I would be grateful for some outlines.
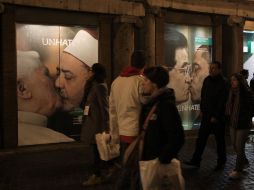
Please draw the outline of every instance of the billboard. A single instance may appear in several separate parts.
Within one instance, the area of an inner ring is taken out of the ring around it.
[[[62,26],[42,25],[26,24],[16,23],[17,70],[17,85],[18,119],[18,146],[26,145],[43,144],[65,142],[71,142],[79,140],[80,134],[83,111],[79,108],[82,98],[85,84],[87,79],[84,73],[84,59],[86,64],[90,62],[98,62],[98,31],[97,27],[82,27],[78,26],[72,27]]]
[[[249,72],[249,76],[247,80],[248,82],[249,83],[253,76],[254,72],[254,31],[246,30],[244,30],[243,33],[243,68],[248,70]]]
[[[194,26],[171,24],[165,23],[164,28],[164,46],[165,60],[164,65],[168,68],[170,80],[168,87],[174,89],[176,98],[177,107],[182,119],[183,125],[185,130],[189,130],[199,128],[200,122],[199,114],[200,110],[200,101],[201,89],[203,82],[204,78],[209,75],[209,63],[212,58],[212,27]]]

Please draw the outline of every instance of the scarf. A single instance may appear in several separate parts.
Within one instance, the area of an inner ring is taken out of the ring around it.
[[[140,75],[141,74],[141,70],[131,66],[129,66],[123,70],[120,75],[122,77],[128,77],[136,75]]]
[[[236,128],[238,123],[239,109],[239,96],[240,92],[239,89],[233,89],[231,88],[229,93],[229,97],[226,106],[226,115],[229,116],[229,126],[233,128]]]

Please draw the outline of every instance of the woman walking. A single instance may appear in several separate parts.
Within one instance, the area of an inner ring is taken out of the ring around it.
[[[81,106],[84,111],[84,120],[82,125],[81,136],[81,141],[86,144],[92,147],[94,160],[93,174],[83,183],[84,186],[88,186],[100,184],[104,181],[103,177],[101,173],[101,170],[106,167],[106,162],[100,159],[95,139],[95,135],[104,131],[108,131],[108,122],[109,118],[108,113],[108,90],[106,82],[105,84],[106,73],[105,69],[103,65],[99,63],[96,63],[92,65],[90,73],[90,78],[88,79],[84,89],[84,96],[82,101]]]
[[[232,179],[236,179],[240,178],[243,170],[250,165],[248,161],[245,154],[245,144],[248,137],[252,119],[252,95],[249,87],[245,83],[243,76],[239,74],[233,74],[231,78],[231,86],[227,103],[226,108],[226,114],[228,118],[228,124],[230,128],[230,132],[231,142],[236,153],[236,160],[235,169],[228,175]]]

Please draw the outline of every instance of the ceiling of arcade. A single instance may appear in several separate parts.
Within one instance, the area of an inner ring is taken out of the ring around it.
[[[108,1],[102,0],[53,0],[55,1],[49,0],[0,0],[0,2],[14,4],[41,7],[60,9],[69,10],[90,12],[99,13],[120,14],[124,15],[139,16],[145,16],[145,7],[149,6],[151,7],[167,9],[183,10],[200,12],[227,15],[234,15],[247,18],[254,19],[254,0],[106,0]]]

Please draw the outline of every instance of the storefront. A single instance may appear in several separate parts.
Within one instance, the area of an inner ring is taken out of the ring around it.
[[[1,59],[3,75],[2,76],[2,108],[1,143],[3,147],[10,147],[79,141],[80,127],[81,129],[80,113],[79,109],[66,109],[61,111],[57,94],[57,88],[64,83],[68,85],[75,77],[72,71],[65,72],[61,74],[62,68],[61,62],[64,49],[71,43],[75,36],[79,37],[81,34],[83,42],[86,46],[86,51],[82,52],[90,62],[103,62],[110,76],[111,70],[111,16],[107,15],[60,11],[49,9],[34,8],[21,6],[5,5],[4,11],[1,15],[1,49],[2,55]],[[74,96],[78,88],[83,93],[80,82],[79,84],[77,79],[73,87],[69,86],[65,93],[73,97],[73,102],[80,101],[79,98]],[[75,70],[76,65],[74,63],[71,69]],[[78,102],[74,106],[78,108]]]
[[[169,87],[175,90],[177,106],[181,116],[186,134],[196,133],[200,123],[199,113],[200,109],[200,93],[203,80],[208,74],[208,63],[213,60],[222,61],[223,73],[228,76],[242,68],[243,59],[245,69],[253,56],[253,25],[246,25],[242,34],[243,29],[242,20],[229,23],[230,17],[226,15],[185,11],[152,6],[145,10],[143,4],[137,3],[133,7],[133,3],[124,1],[124,5],[130,6],[121,6],[122,12],[112,8],[111,12],[101,11],[70,11],[63,9],[29,7],[11,4],[2,4],[1,15],[1,38],[0,42],[1,58],[1,102],[2,108],[0,132],[0,148],[13,148],[30,145],[65,144],[79,144],[80,124],[83,111],[78,108],[79,103],[75,104],[75,109],[51,110],[44,114],[44,119],[40,119],[45,127],[38,131],[21,124],[18,117],[23,118],[22,123],[33,118],[38,119],[37,115],[29,116],[25,113],[19,113],[26,110],[36,114],[41,105],[49,105],[44,102],[46,91],[43,87],[43,83],[34,83],[37,95],[43,95],[38,103],[33,103],[31,107],[22,105],[31,97],[26,91],[26,83],[19,79],[30,71],[33,66],[29,66],[29,60],[38,60],[45,68],[43,74],[46,78],[51,89],[47,96],[53,91],[60,90],[61,85],[69,83],[74,78],[63,66],[63,53],[75,38],[81,35],[87,46],[86,54],[94,62],[102,62],[108,71],[108,86],[122,69],[129,64],[131,52],[136,49],[142,49],[146,51],[148,56],[148,65],[162,65],[167,68],[170,76]],[[36,79],[30,78],[27,82],[32,84]],[[250,72],[250,78],[254,70],[251,65]],[[84,85],[75,83],[74,88]],[[53,140],[46,139],[49,135]],[[75,64],[70,68],[75,70]],[[31,141],[25,142],[30,137]],[[243,35],[245,40],[242,44]]]
[[[254,74],[254,21],[246,21],[245,24],[243,32],[243,68],[248,70],[249,72],[248,82],[250,83],[250,80],[253,78]]]
[[[157,44],[162,44],[162,46],[157,46],[159,54],[157,62],[164,65],[168,68],[170,78],[169,87],[174,89],[175,91],[177,107],[182,119],[183,125],[187,133],[199,128],[200,122],[199,111],[200,113],[200,101],[201,89],[204,78],[209,75],[209,63],[213,60],[220,60],[216,54],[216,45],[221,44],[221,38],[215,37],[219,31],[216,26],[215,19],[216,18],[222,22],[223,18],[214,15],[204,14],[199,14],[175,12],[171,12],[167,11],[162,17],[157,18],[157,22],[156,29],[162,33],[156,33],[157,39]],[[163,38],[162,38],[158,35],[163,35]]]

